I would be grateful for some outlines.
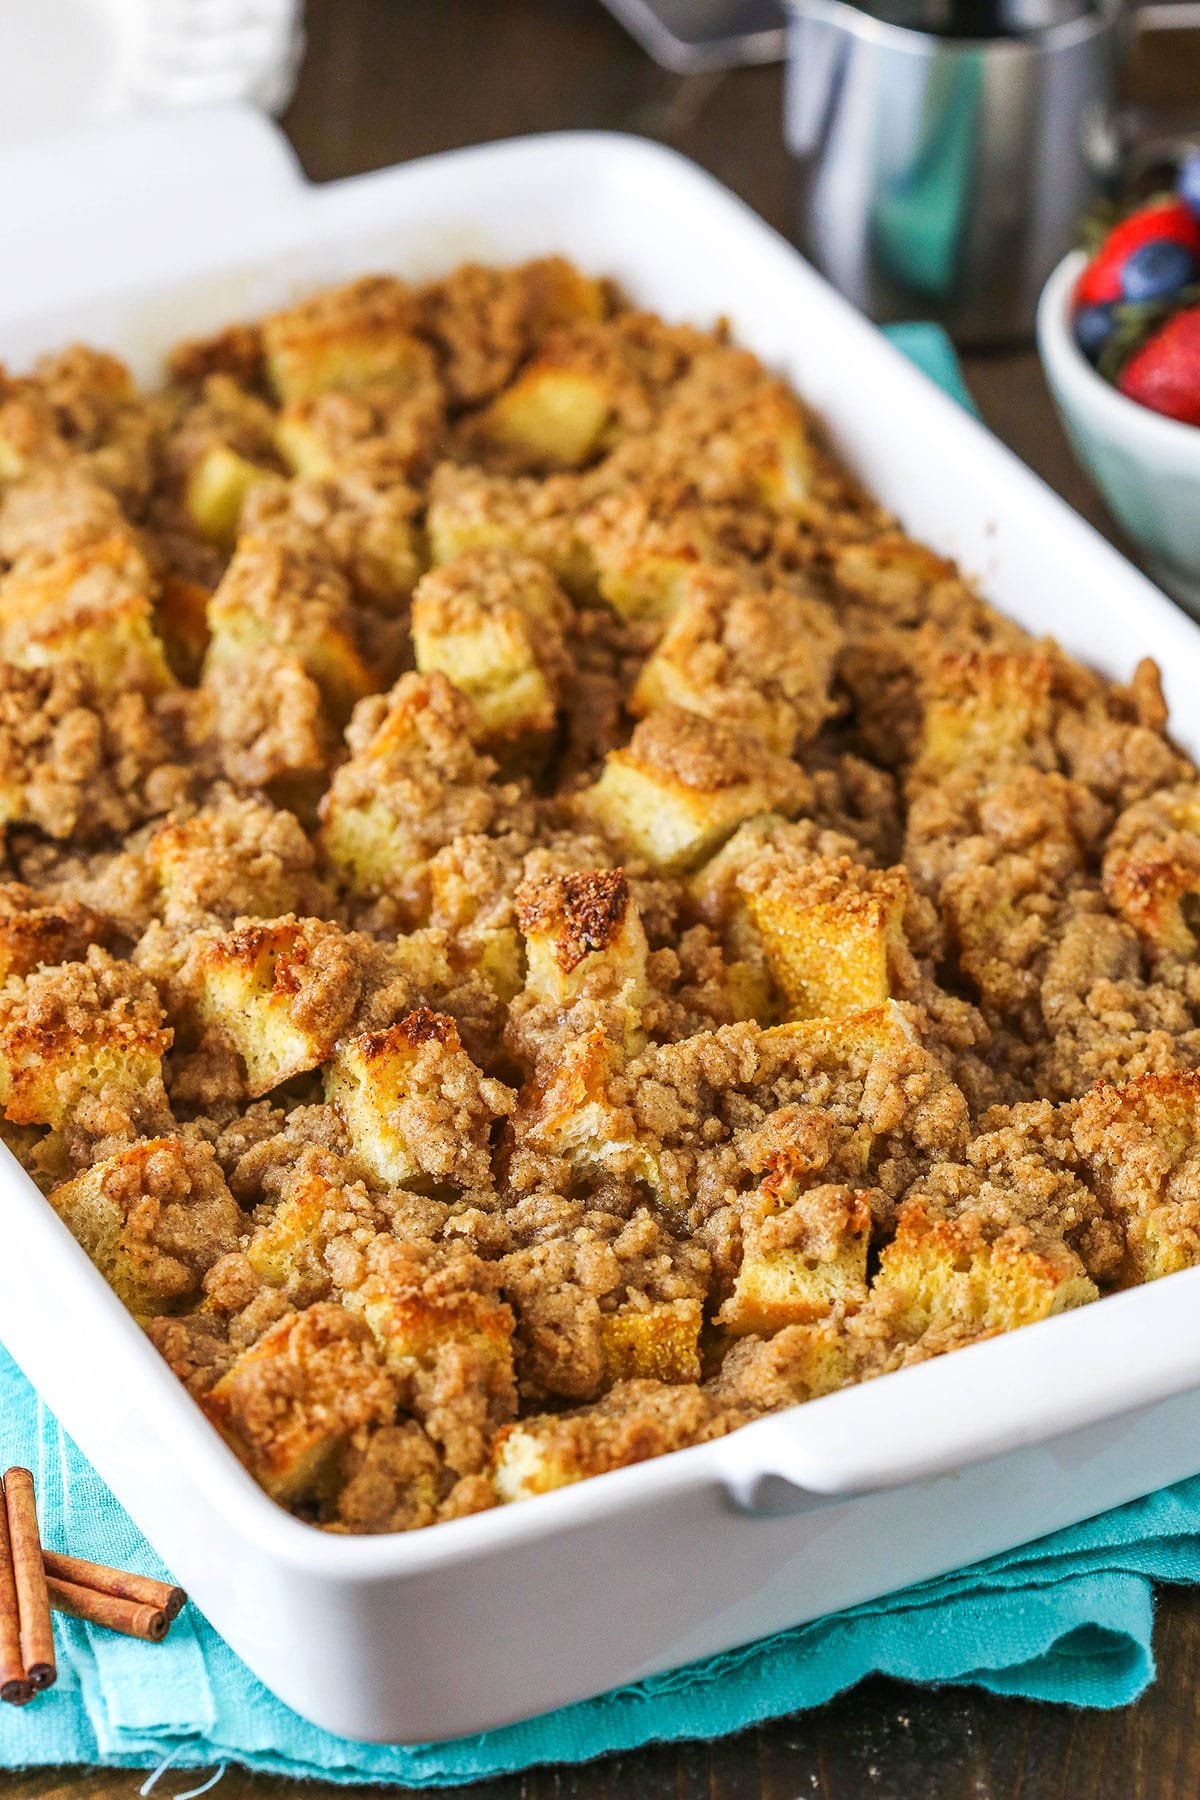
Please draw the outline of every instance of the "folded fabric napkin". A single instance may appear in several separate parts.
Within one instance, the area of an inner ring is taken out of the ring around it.
[[[319,1731],[273,1699],[191,1606],[157,1647],[126,1639],[60,1617],[58,1686],[25,1709],[0,1708],[0,1767],[106,1763],[137,1768],[210,1768],[227,1760],[270,1772],[350,1783],[394,1781],[418,1788],[456,1785],[543,1763],[575,1762],[654,1741],[714,1737],[823,1701],[875,1671],[915,1681],[979,1685],[999,1692],[1105,1708],[1128,1703],[1152,1681],[1152,1580],[1200,1581],[1200,1476],[973,1568],[532,1721],[446,1744],[401,1748],[359,1744]],[[34,1468],[47,1547],[160,1575],[166,1573],[132,1523],[4,1352],[0,1349],[0,1468],[19,1462]],[[952,349],[937,328],[909,326],[896,331],[901,348],[943,385],[965,399]]]

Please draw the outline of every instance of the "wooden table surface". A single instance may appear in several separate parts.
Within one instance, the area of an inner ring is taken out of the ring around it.
[[[566,127],[614,128],[659,138],[703,163],[785,233],[791,216],[791,174],[781,138],[782,73],[770,68],[679,79],[655,68],[594,0],[309,0],[309,46],[297,96],[284,122],[308,174],[319,182],[481,140]],[[578,1769],[545,1770],[456,1790],[466,1800],[818,1800],[1195,1800],[1200,1794],[1200,1594],[1166,1589],[1159,1600],[1155,1642],[1160,1678],[1139,1704],[1109,1715],[1004,1699],[968,1690],[925,1691],[877,1678],[823,1707],[714,1744],[654,1748]],[[1083,513],[1107,530],[1103,511],[1076,468],[1053,416],[1032,351],[966,358],[967,377],[988,424]],[[132,1800],[145,1777],[137,1773],[44,1771],[0,1778],[3,1800]],[[255,1777],[230,1769],[215,1791],[218,1800],[278,1800],[286,1794],[328,1800],[345,1789]],[[154,1790],[162,1798],[197,1785],[197,1778],[168,1772]]]

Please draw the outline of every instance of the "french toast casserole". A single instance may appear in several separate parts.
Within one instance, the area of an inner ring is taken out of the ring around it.
[[[754,1418],[1200,1262],[1200,778],[1171,740],[1155,665],[1116,686],[1007,620],[864,493],[787,386],[728,338],[638,313],[608,284],[551,259],[505,271],[469,266],[424,287],[372,276],[174,352],[163,388],[143,393],[112,355],[75,346],[0,384],[0,1093],[3,1138],[215,1427],[267,1492],[306,1520],[343,1533],[405,1530],[503,1504],[718,1435]]]

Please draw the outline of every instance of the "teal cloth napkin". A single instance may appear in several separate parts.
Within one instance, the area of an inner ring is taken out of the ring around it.
[[[59,1618],[59,1685],[25,1709],[0,1708],[0,1767],[103,1763],[138,1768],[211,1768],[228,1761],[275,1773],[351,1783],[393,1781],[415,1787],[451,1786],[540,1764],[576,1762],[655,1741],[715,1737],[826,1700],[875,1671],[914,1681],[979,1685],[998,1692],[1099,1707],[1120,1706],[1136,1698],[1152,1680],[1152,1580],[1200,1582],[1200,1476],[973,1568],[532,1721],[455,1742],[404,1748],[359,1744],[316,1730],[272,1697],[190,1606],[161,1646],[149,1646]],[[132,1523],[5,1353],[0,1349],[0,1468],[17,1462],[34,1468],[47,1546],[160,1575],[166,1573]],[[937,328],[907,326],[895,331],[901,347],[935,379],[966,400],[952,349]]]

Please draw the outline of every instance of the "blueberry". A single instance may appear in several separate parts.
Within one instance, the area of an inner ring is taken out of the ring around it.
[[[1200,149],[1188,155],[1180,165],[1177,178],[1177,191],[1180,197],[1193,213],[1200,215]]]
[[[1121,271],[1122,296],[1127,302],[1136,303],[1170,298],[1195,278],[1196,266],[1191,252],[1177,242],[1166,238],[1150,240],[1131,253]]]
[[[1074,315],[1073,328],[1076,343],[1083,354],[1094,364],[1097,360],[1114,326],[1115,320],[1115,307],[1109,304],[1095,304],[1080,308]]]

